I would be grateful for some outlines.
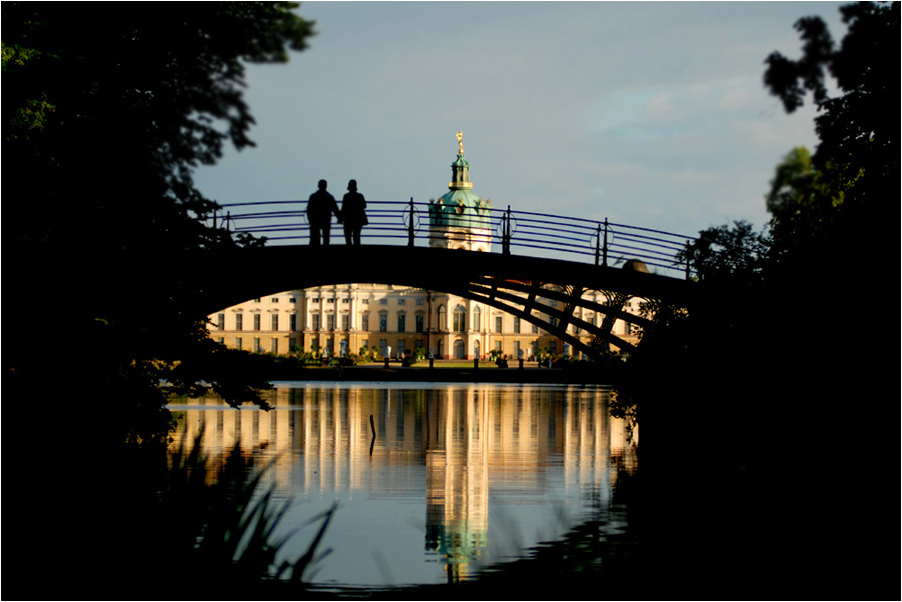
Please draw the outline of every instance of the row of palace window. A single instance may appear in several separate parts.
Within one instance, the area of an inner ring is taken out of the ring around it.
[[[466,309],[458,305],[452,313],[452,332],[466,332]],[[414,333],[425,333],[425,314],[417,313],[414,317]],[[396,316],[396,332],[407,332],[407,315],[399,312]],[[318,313],[311,313],[310,329],[314,331],[322,331],[322,316]],[[439,331],[447,331],[447,313],[445,307],[441,306],[438,311]],[[379,313],[378,318],[378,332],[388,332],[389,318],[388,313]],[[326,313],[325,330],[333,332],[336,328],[336,313]],[[251,330],[256,331],[262,330],[262,315],[254,312],[251,316],[252,321]],[[350,331],[350,314],[344,313],[339,315],[341,331]],[[493,333],[503,333],[504,319],[503,315],[495,315]],[[280,325],[280,314],[274,313],[270,315],[270,330],[278,332]],[[236,332],[244,329],[244,314],[239,312],[234,314]],[[297,331],[297,314],[288,314],[288,331]],[[473,313],[473,321],[474,329],[478,330],[481,324],[481,310],[477,307]],[[361,316],[361,331],[370,331],[369,314],[364,312]],[[521,318],[512,316],[512,333],[521,334]],[[218,313],[217,318],[217,330],[225,330],[226,313]],[[533,333],[539,333],[538,325],[530,324]],[[551,326],[556,326],[557,318],[550,317]],[[589,320],[594,324],[595,320],[594,316]],[[577,327],[576,334],[580,333]]]
[[[415,305],[422,306],[426,304],[425,298],[419,297],[415,297]],[[402,306],[406,305],[407,299],[402,297],[395,299],[397,305]],[[335,304],[336,299],[332,297],[325,297],[325,303],[331,305]],[[322,301],[320,297],[312,297],[309,299],[312,304],[318,304]],[[389,302],[388,298],[379,298],[379,305],[387,306]],[[340,298],[341,303],[346,305],[350,304],[350,298]],[[291,305],[297,302],[297,297],[289,297],[288,301]],[[369,304],[370,298],[364,297],[360,299],[362,304]],[[273,297],[269,300],[273,303],[279,303],[280,299],[277,297]],[[261,303],[261,298],[254,298],[253,303]]]

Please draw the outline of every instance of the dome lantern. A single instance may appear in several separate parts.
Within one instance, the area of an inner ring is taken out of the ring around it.
[[[485,201],[472,192],[473,184],[469,180],[469,164],[463,153],[462,130],[456,134],[459,147],[457,159],[452,163],[452,180],[448,185],[449,190],[436,202],[430,201],[430,245],[448,248],[458,248],[472,250],[491,251],[490,201]]]

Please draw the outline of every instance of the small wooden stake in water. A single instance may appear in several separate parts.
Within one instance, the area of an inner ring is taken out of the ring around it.
[[[372,414],[370,416],[370,423],[372,434],[371,444],[370,449],[370,456],[372,456],[375,441],[376,437],[376,432],[374,424],[374,418]]]

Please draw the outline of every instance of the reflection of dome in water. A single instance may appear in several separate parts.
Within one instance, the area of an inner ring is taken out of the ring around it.
[[[646,265],[643,261],[636,259],[631,259],[626,261],[622,267],[623,270],[626,270],[644,273],[650,273]]]

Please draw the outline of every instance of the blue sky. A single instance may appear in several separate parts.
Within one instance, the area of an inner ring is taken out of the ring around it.
[[[197,169],[196,182],[201,191],[221,203],[306,199],[323,177],[336,197],[344,193],[347,180],[355,177],[367,199],[425,201],[445,194],[457,148],[456,133],[461,129],[475,192],[500,208],[578,216],[693,235],[704,229],[744,218],[760,228],[768,220],[763,198],[777,162],[795,146],[816,146],[811,106],[789,116],[763,86],[764,59],[775,49],[792,58],[800,55],[800,41],[793,25],[799,17],[817,15],[826,20],[836,41],[843,37],[837,2],[304,2],[298,12],[316,23],[317,36],[286,65],[248,67],[246,97],[257,123],[250,133],[258,147],[228,154],[215,166]]]

